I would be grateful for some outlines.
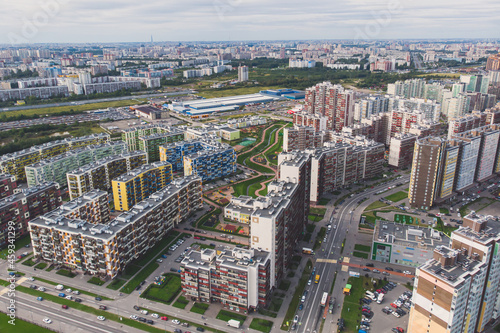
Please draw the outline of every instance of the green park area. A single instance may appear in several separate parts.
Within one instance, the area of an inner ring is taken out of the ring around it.
[[[389,195],[388,196],[384,198],[388,200],[389,200],[395,203],[407,198],[408,198],[408,193],[404,191],[400,191],[393,194]]]
[[[142,293],[140,297],[170,305],[172,302],[181,291],[181,277],[177,274],[168,273],[163,275],[167,279],[160,285],[152,284]]]

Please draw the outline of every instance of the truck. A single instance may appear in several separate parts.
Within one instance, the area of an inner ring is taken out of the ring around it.
[[[229,326],[235,328],[240,328],[241,324],[240,321],[232,319],[230,319],[229,321],[228,319],[227,326]]]
[[[382,293],[380,293],[377,298],[377,304],[381,304],[384,298],[384,294]]]
[[[315,277],[315,283],[318,284],[320,279],[320,275],[318,273]]]
[[[313,255],[314,253],[314,251],[312,249],[308,248],[303,248],[302,251],[303,254],[309,254]]]

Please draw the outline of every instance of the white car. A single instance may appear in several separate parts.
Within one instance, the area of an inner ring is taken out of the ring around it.
[[[293,320],[293,323],[298,323],[299,319],[299,316],[297,315],[296,314]]]
[[[32,276],[31,278],[30,276],[29,281],[35,281],[35,280]]]
[[[135,320],[139,319],[137,318],[139,317],[135,315],[131,315],[130,318],[130,319]]]
[[[71,290],[73,289],[69,288],[65,290],[67,291],[66,292],[70,293],[73,291]]]
[[[158,319],[159,317],[159,315],[155,313],[153,313],[150,315],[154,318]]]
[[[71,300],[74,298],[70,295],[69,295],[65,297],[66,299]]]
[[[180,321],[176,319],[174,319],[173,318],[172,323],[175,324],[179,325],[180,323]]]
[[[74,289],[73,294],[78,295],[81,293],[77,290],[75,290]]]
[[[149,314],[148,313],[148,311],[146,310],[141,310],[140,312],[145,315]]]
[[[104,321],[106,318],[103,316],[98,316],[97,319],[101,321]]]
[[[52,322],[52,320],[48,318],[44,318],[43,321],[43,322],[47,324],[51,324]]]
[[[413,274],[409,271],[406,270],[402,272],[405,274],[409,275]]]
[[[160,263],[164,262],[163,261],[162,259],[157,259],[156,261]]]
[[[38,291],[40,291],[44,292],[46,290],[45,287],[40,287],[39,286]]]

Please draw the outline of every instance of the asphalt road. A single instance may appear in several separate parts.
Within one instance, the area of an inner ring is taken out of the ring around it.
[[[358,231],[357,222],[363,210],[356,210],[359,200],[363,197],[370,197],[369,203],[379,199],[372,196],[377,192],[394,184],[406,181],[410,177],[407,175],[402,178],[380,185],[345,200],[343,204],[336,207],[337,217],[332,214],[330,216],[330,222],[337,227],[328,234],[326,243],[317,251],[315,256],[316,262],[316,274],[320,274],[321,278],[318,284],[312,283],[307,289],[309,293],[304,304],[304,310],[295,312],[299,315],[300,324],[297,332],[302,333],[313,333],[319,330],[320,319],[324,309],[320,304],[322,295],[325,291],[329,293],[336,271],[338,275],[335,285],[333,296],[336,297],[335,314],[339,315],[340,309],[337,307],[343,303],[342,287],[345,282],[343,279],[347,280],[348,272],[341,272],[341,265],[338,261],[341,256],[342,241],[349,235],[349,238],[354,238]],[[319,259],[336,260],[331,262],[316,261]],[[392,192],[385,192],[379,196],[385,196]],[[391,191],[398,191],[401,189],[396,188]]]
[[[53,103],[49,104],[33,105],[20,106],[10,107],[0,109],[0,112],[13,111],[23,110],[28,109],[33,109],[53,107],[75,105],[81,105],[85,104],[105,102],[114,101],[125,100],[137,98],[146,98],[164,96],[171,96],[188,94],[192,92],[189,90],[185,90],[183,91],[167,93],[161,93],[142,95],[135,95],[119,97],[99,99],[85,100],[77,101],[73,102]]]

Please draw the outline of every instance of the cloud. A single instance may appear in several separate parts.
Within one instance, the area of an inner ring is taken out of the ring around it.
[[[94,42],[147,41],[152,34],[157,41],[205,40],[286,39],[332,39],[353,38],[359,30],[367,29],[378,24],[378,33],[372,38],[460,38],[483,37],[498,38],[500,10],[500,2],[496,0],[480,0],[473,2],[469,0],[421,0],[417,1],[401,0],[374,1],[370,0],[346,0],[342,1],[320,0],[187,0],[183,1],[163,0],[134,1],[130,0],[79,1],[61,0],[20,0],[6,2],[1,10],[4,14],[0,23],[0,43],[8,43],[11,35],[23,36],[23,29],[30,24],[37,30],[26,38],[29,42]],[[52,12],[44,9],[51,6]],[[44,14],[49,19],[43,21]]]

